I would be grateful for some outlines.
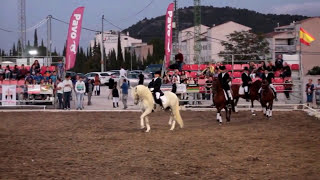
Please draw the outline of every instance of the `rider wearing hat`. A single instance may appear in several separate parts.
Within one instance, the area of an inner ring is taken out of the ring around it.
[[[272,83],[272,79],[276,78],[275,77],[273,73],[268,71],[268,69],[265,69],[264,72],[261,77],[263,81],[264,80],[268,80],[267,81],[269,84],[269,86],[272,90],[275,96],[275,100],[278,101],[277,96],[276,90],[273,85]],[[261,96],[261,89],[263,88],[260,88],[259,90],[260,98]]]
[[[231,79],[227,71],[225,66],[221,65],[219,68],[220,70],[220,74],[218,75],[218,79],[220,83],[222,86],[222,87],[226,94],[229,102],[229,104],[233,105],[233,98],[231,92],[230,88],[231,84]],[[233,107],[235,106],[231,106]]]
[[[152,92],[156,103],[162,106],[163,106],[162,103],[161,98],[160,100],[160,96],[162,96],[165,94],[161,91],[162,79],[160,78],[161,74],[161,71],[156,71],[158,72],[155,72],[154,76],[155,74],[155,76],[153,84],[153,88]]]
[[[242,84],[243,89],[244,87],[245,97],[245,98],[248,103],[249,99],[249,87],[252,82],[252,80],[249,74],[249,70],[248,67],[245,67],[242,74],[241,78],[243,83]]]

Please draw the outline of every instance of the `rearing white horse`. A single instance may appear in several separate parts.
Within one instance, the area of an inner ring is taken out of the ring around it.
[[[151,92],[147,87],[142,85],[139,85],[132,89],[132,95],[134,100],[134,104],[136,104],[136,105],[140,102],[141,109],[143,113],[140,117],[141,123],[141,129],[144,129],[146,123],[146,132],[149,132],[150,130],[149,120],[148,115],[152,112],[154,105],[154,100],[153,96]],[[169,130],[174,130],[176,121],[177,121],[181,128],[183,128],[183,121],[180,115],[179,106],[179,100],[176,95],[176,94],[166,91],[168,92],[164,92],[164,97],[165,95],[166,100],[163,104],[164,109],[169,108],[171,109],[171,113],[169,123],[170,126],[171,124],[171,129]]]

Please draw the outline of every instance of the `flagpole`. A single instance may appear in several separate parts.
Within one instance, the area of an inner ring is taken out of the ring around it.
[[[300,32],[302,30],[299,30],[299,36],[298,34],[299,40],[299,75],[301,79],[300,82],[301,80],[301,97],[302,95],[301,102],[299,103],[303,103],[303,88],[304,90],[303,81],[304,83],[303,79],[304,79],[302,75],[303,75],[302,70],[303,69],[302,66],[302,45],[301,41]],[[304,39],[304,32],[302,38]]]

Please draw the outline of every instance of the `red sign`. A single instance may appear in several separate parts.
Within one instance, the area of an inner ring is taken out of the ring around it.
[[[167,9],[166,18],[165,36],[165,62],[166,68],[168,68],[170,64],[170,60],[172,47],[172,29],[173,13],[174,3],[170,3]]]
[[[80,38],[81,30],[83,15],[84,7],[80,7],[76,9],[75,9],[70,19],[68,34],[67,38],[66,55],[66,60],[65,69],[68,70],[74,67],[76,59],[77,48],[78,48]]]

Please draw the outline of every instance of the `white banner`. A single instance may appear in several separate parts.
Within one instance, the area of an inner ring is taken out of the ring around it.
[[[21,59],[16,59],[16,64],[19,66],[21,66],[23,63],[25,66],[29,64],[27,63],[27,61],[28,63],[27,58],[19,58]]]
[[[2,106],[16,106],[16,85],[2,85]]]
[[[40,94],[41,89],[40,91],[40,85],[28,85],[28,94]]]
[[[186,93],[187,92],[186,85],[187,84],[177,84],[177,92],[175,93]]]

